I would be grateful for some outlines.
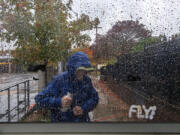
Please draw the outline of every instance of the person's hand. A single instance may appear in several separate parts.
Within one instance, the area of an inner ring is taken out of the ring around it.
[[[83,114],[83,111],[81,107],[80,106],[76,106],[73,108],[73,112],[75,116],[79,116]]]
[[[61,100],[62,106],[62,108],[66,107],[70,107],[72,102],[72,98],[71,97],[63,96]]]

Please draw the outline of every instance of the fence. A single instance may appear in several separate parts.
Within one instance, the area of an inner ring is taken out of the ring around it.
[[[172,104],[178,108],[180,107],[180,52],[180,45],[179,47],[180,40],[173,40],[175,41],[169,43],[150,46],[149,47],[145,49],[145,51],[134,54],[127,54],[118,58],[118,61],[113,65],[109,65],[101,69],[101,74],[104,80],[110,76],[115,80],[118,82],[121,81],[127,81],[135,88],[140,92],[144,92],[145,93],[150,97],[151,97],[155,96],[165,100],[171,104]]]
[[[30,80],[26,80],[26,81],[21,82],[7,88],[0,90],[0,94],[4,93],[7,94],[7,101],[8,99],[7,106],[8,107],[7,110],[2,114],[0,114],[0,120],[5,117],[8,118],[7,122],[11,122],[12,119],[17,116],[17,121],[20,120],[20,114],[23,113],[25,114],[30,105]],[[10,104],[15,102],[11,102],[11,92],[14,93],[15,93],[15,90],[12,88],[16,88],[16,93],[17,97],[16,100],[17,104],[16,106],[12,108]],[[20,99],[20,96],[23,96],[23,100]],[[20,108],[21,105],[23,105],[23,108]],[[2,102],[1,104],[1,110],[2,108]],[[14,114],[12,117],[11,113]],[[19,93],[21,92],[22,94]]]
[[[0,62],[0,73],[10,73],[8,72],[13,73],[21,73],[25,71],[22,66],[17,64],[5,62]]]

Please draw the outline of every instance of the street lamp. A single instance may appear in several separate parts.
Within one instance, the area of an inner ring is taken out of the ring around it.
[[[8,72],[11,73],[11,69],[10,58],[10,50],[11,44],[8,49]]]

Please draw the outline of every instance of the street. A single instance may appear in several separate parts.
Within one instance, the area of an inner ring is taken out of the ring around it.
[[[33,73],[32,75],[31,73],[25,74],[13,74],[3,73],[5,74],[1,74],[0,79],[0,90],[2,90],[9,87],[19,83],[26,80],[30,80],[30,104],[34,104],[34,98],[37,93],[38,86],[38,82],[37,81],[33,81],[32,78],[33,76],[37,76],[37,74]],[[2,115],[7,112],[8,106],[8,92],[6,91],[2,91],[4,92],[0,92],[0,105],[1,103],[0,111],[0,115]],[[11,109],[17,106],[17,89],[16,87],[12,87],[10,90],[10,107]],[[19,87],[20,92],[19,95],[19,101],[25,100],[24,99],[24,84],[20,84]],[[16,116],[17,110],[13,110],[11,113],[12,119],[13,122],[17,121],[17,114]],[[8,118],[6,117],[2,117],[4,118],[0,119],[0,122],[6,122]],[[22,104],[18,107],[23,108],[24,106],[24,104]],[[23,113],[21,113],[20,116],[21,117],[25,114]]]

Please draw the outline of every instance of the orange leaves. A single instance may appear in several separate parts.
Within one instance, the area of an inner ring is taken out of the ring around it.
[[[26,6],[28,4],[25,2],[19,2],[21,3],[17,3],[16,6],[17,8],[21,8]]]
[[[21,3],[17,3],[17,7],[19,8],[23,7],[23,4]]]
[[[88,47],[86,48],[77,48],[73,49],[73,52],[78,52],[79,51],[83,52],[88,55],[89,58],[91,59],[93,56],[93,51]]]
[[[39,5],[36,5],[36,6],[35,10],[38,11],[39,11],[43,8]]]
[[[88,55],[90,57],[94,56],[93,55],[92,49],[91,51],[89,48],[83,48],[83,50],[82,51]]]
[[[39,23],[35,23],[35,26],[38,27],[41,25]]]

